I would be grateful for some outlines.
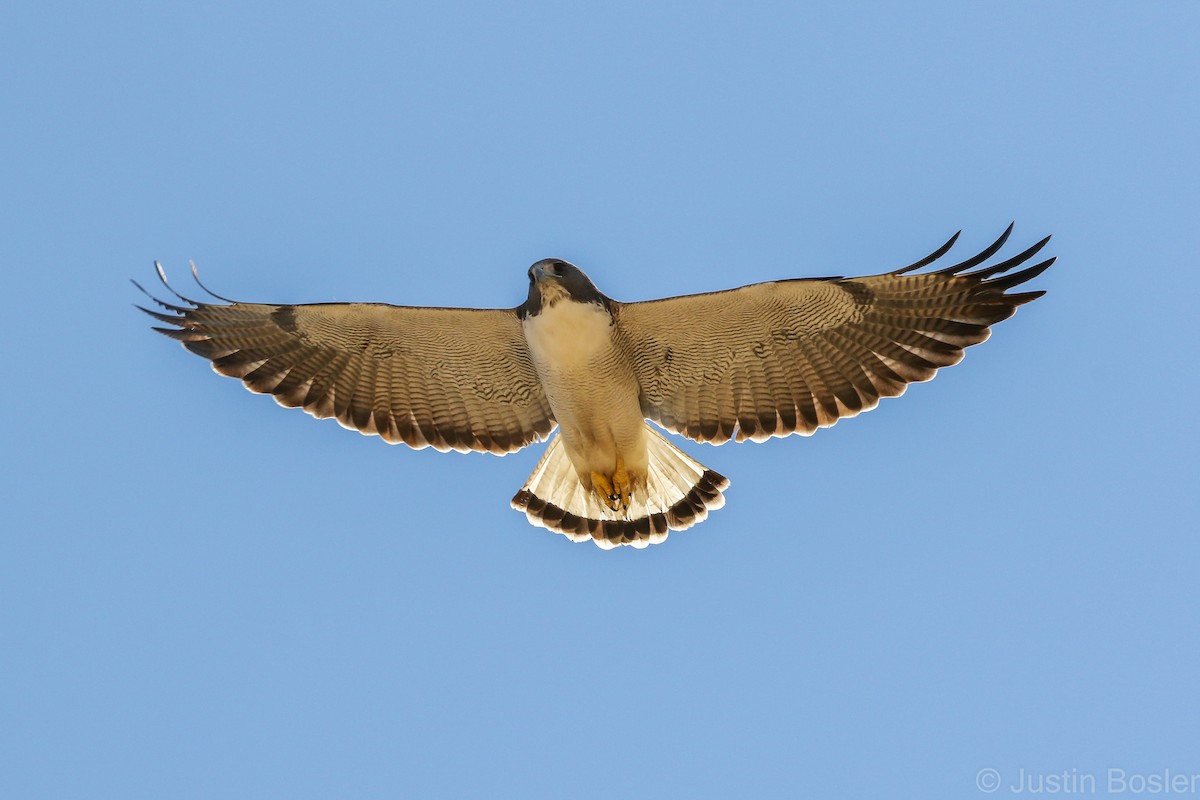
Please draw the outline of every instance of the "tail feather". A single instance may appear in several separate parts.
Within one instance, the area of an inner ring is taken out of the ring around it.
[[[525,512],[531,523],[563,534],[574,541],[591,541],[605,549],[627,544],[639,548],[665,541],[670,530],[683,530],[705,519],[710,511],[724,506],[723,490],[730,484],[725,477],[703,466],[647,426],[649,463],[645,485],[635,489],[628,511],[613,511],[594,494],[584,489],[567,455],[559,434],[554,438],[528,480],[512,501],[513,508]]]

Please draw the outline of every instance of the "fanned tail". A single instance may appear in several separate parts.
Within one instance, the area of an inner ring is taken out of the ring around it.
[[[640,549],[666,540],[669,530],[683,530],[705,519],[710,511],[724,506],[723,490],[730,486],[727,478],[701,465],[647,425],[649,464],[645,485],[636,487],[628,511],[613,511],[593,493],[584,489],[558,435],[550,442],[544,455],[525,484],[512,500],[512,508],[525,512],[531,523],[565,535],[573,541],[592,541],[604,550],[627,544]]]

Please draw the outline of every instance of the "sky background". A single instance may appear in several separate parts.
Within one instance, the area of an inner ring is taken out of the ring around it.
[[[1096,775],[1103,796],[1108,775],[1200,774],[1200,586],[1195,415],[1200,233],[1200,5],[1193,3],[734,4],[730,3],[244,3],[17,2],[0,24],[0,264],[5,293],[0,339],[6,412],[0,422],[0,796],[15,798],[644,797],[979,797],[994,768],[1000,797],[1016,794],[1021,776]],[[1058,264],[1032,285],[1048,292],[934,381],[813,437],[718,448],[683,442],[684,449],[733,480],[725,510],[656,548],[607,552],[532,527],[507,506],[543,448],[500,458],[392,448],[252,395],[150,329],[129,277],[151,286],[156,258],[187,294],[189,258],[214,290],[242,300],[279,303],[346,300],[510,308],[524,299],[528,264],[550,255],[573,260],[611,297],[633,301],[788,277],[883,272],[914,261],[963,228],[958,254],[973,255],[1015,220],[1009,255],[1051,233]]]

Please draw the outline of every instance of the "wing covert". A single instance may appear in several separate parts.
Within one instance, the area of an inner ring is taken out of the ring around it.
[[[431,446],[439,450],[510,452],[549,436],[556,425],[526,347],[519,321],[514,310],[409,307],[370,303],[336,303],[275,306],[249,303],[210,304],[191,300],[171,290],[185,305],[176,305],[152,298],[169,313],[141,309],[170,327],[156,329],[211,361],[215,372],[240,379],[252,392],[272,394],[283,407],[299,407],[317,418],[334,417],[345,427],[418,449]]]
[[[958,234],[930,256],[894,272],[869,277],[798,279],[756,284],[725,291],[616,305],[618,337],[640,380],[644,415],[668,429],[699,441],[719,444],[732,439],[761,441],[797,433],[805,435],[876,406],[881,398],[901,395],[909,383],[930,380],[940,368],[960,362],[966,347],[986,340],[990,326],[1013,315],[1017,307],[1044,294],[1040,291],[1005,293],[1010,289],[1037,276],[1053,263],[1053,258],[1010,274],[1004,274],[1031,259],[1048,242],[1049,237],[1004,262],[970,271],[994,256],[1012,231],[1011,225],[993,245],[968,260],[935,271],[911,273],[936,261],[950,249]]]

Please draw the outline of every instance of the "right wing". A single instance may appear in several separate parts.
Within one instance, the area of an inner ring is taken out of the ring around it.
[[[1040,274],[1054,262],[1052,258],[1011,273],[1039,252],[1049,237],[1002,263],[968,272],[996,254],[1012,230],[1011,225],[999,239],[977,256],[936,271],[908,274],[944,256],[958,235],[925,259],[887,274],[858,278],[797,279],[756,284],[726,291],[617,305],[618,335],[640,381],[643,414],[667,429],[702,442],[721,443],[809,433],[876,406],[881,398],[901,395],[909,383],[930,380],[938,369],[960,362],[965,348],[986,340],[992,325],[1013,315],[1017,307],[1044,294],[1040,291],[1007,292]]]

